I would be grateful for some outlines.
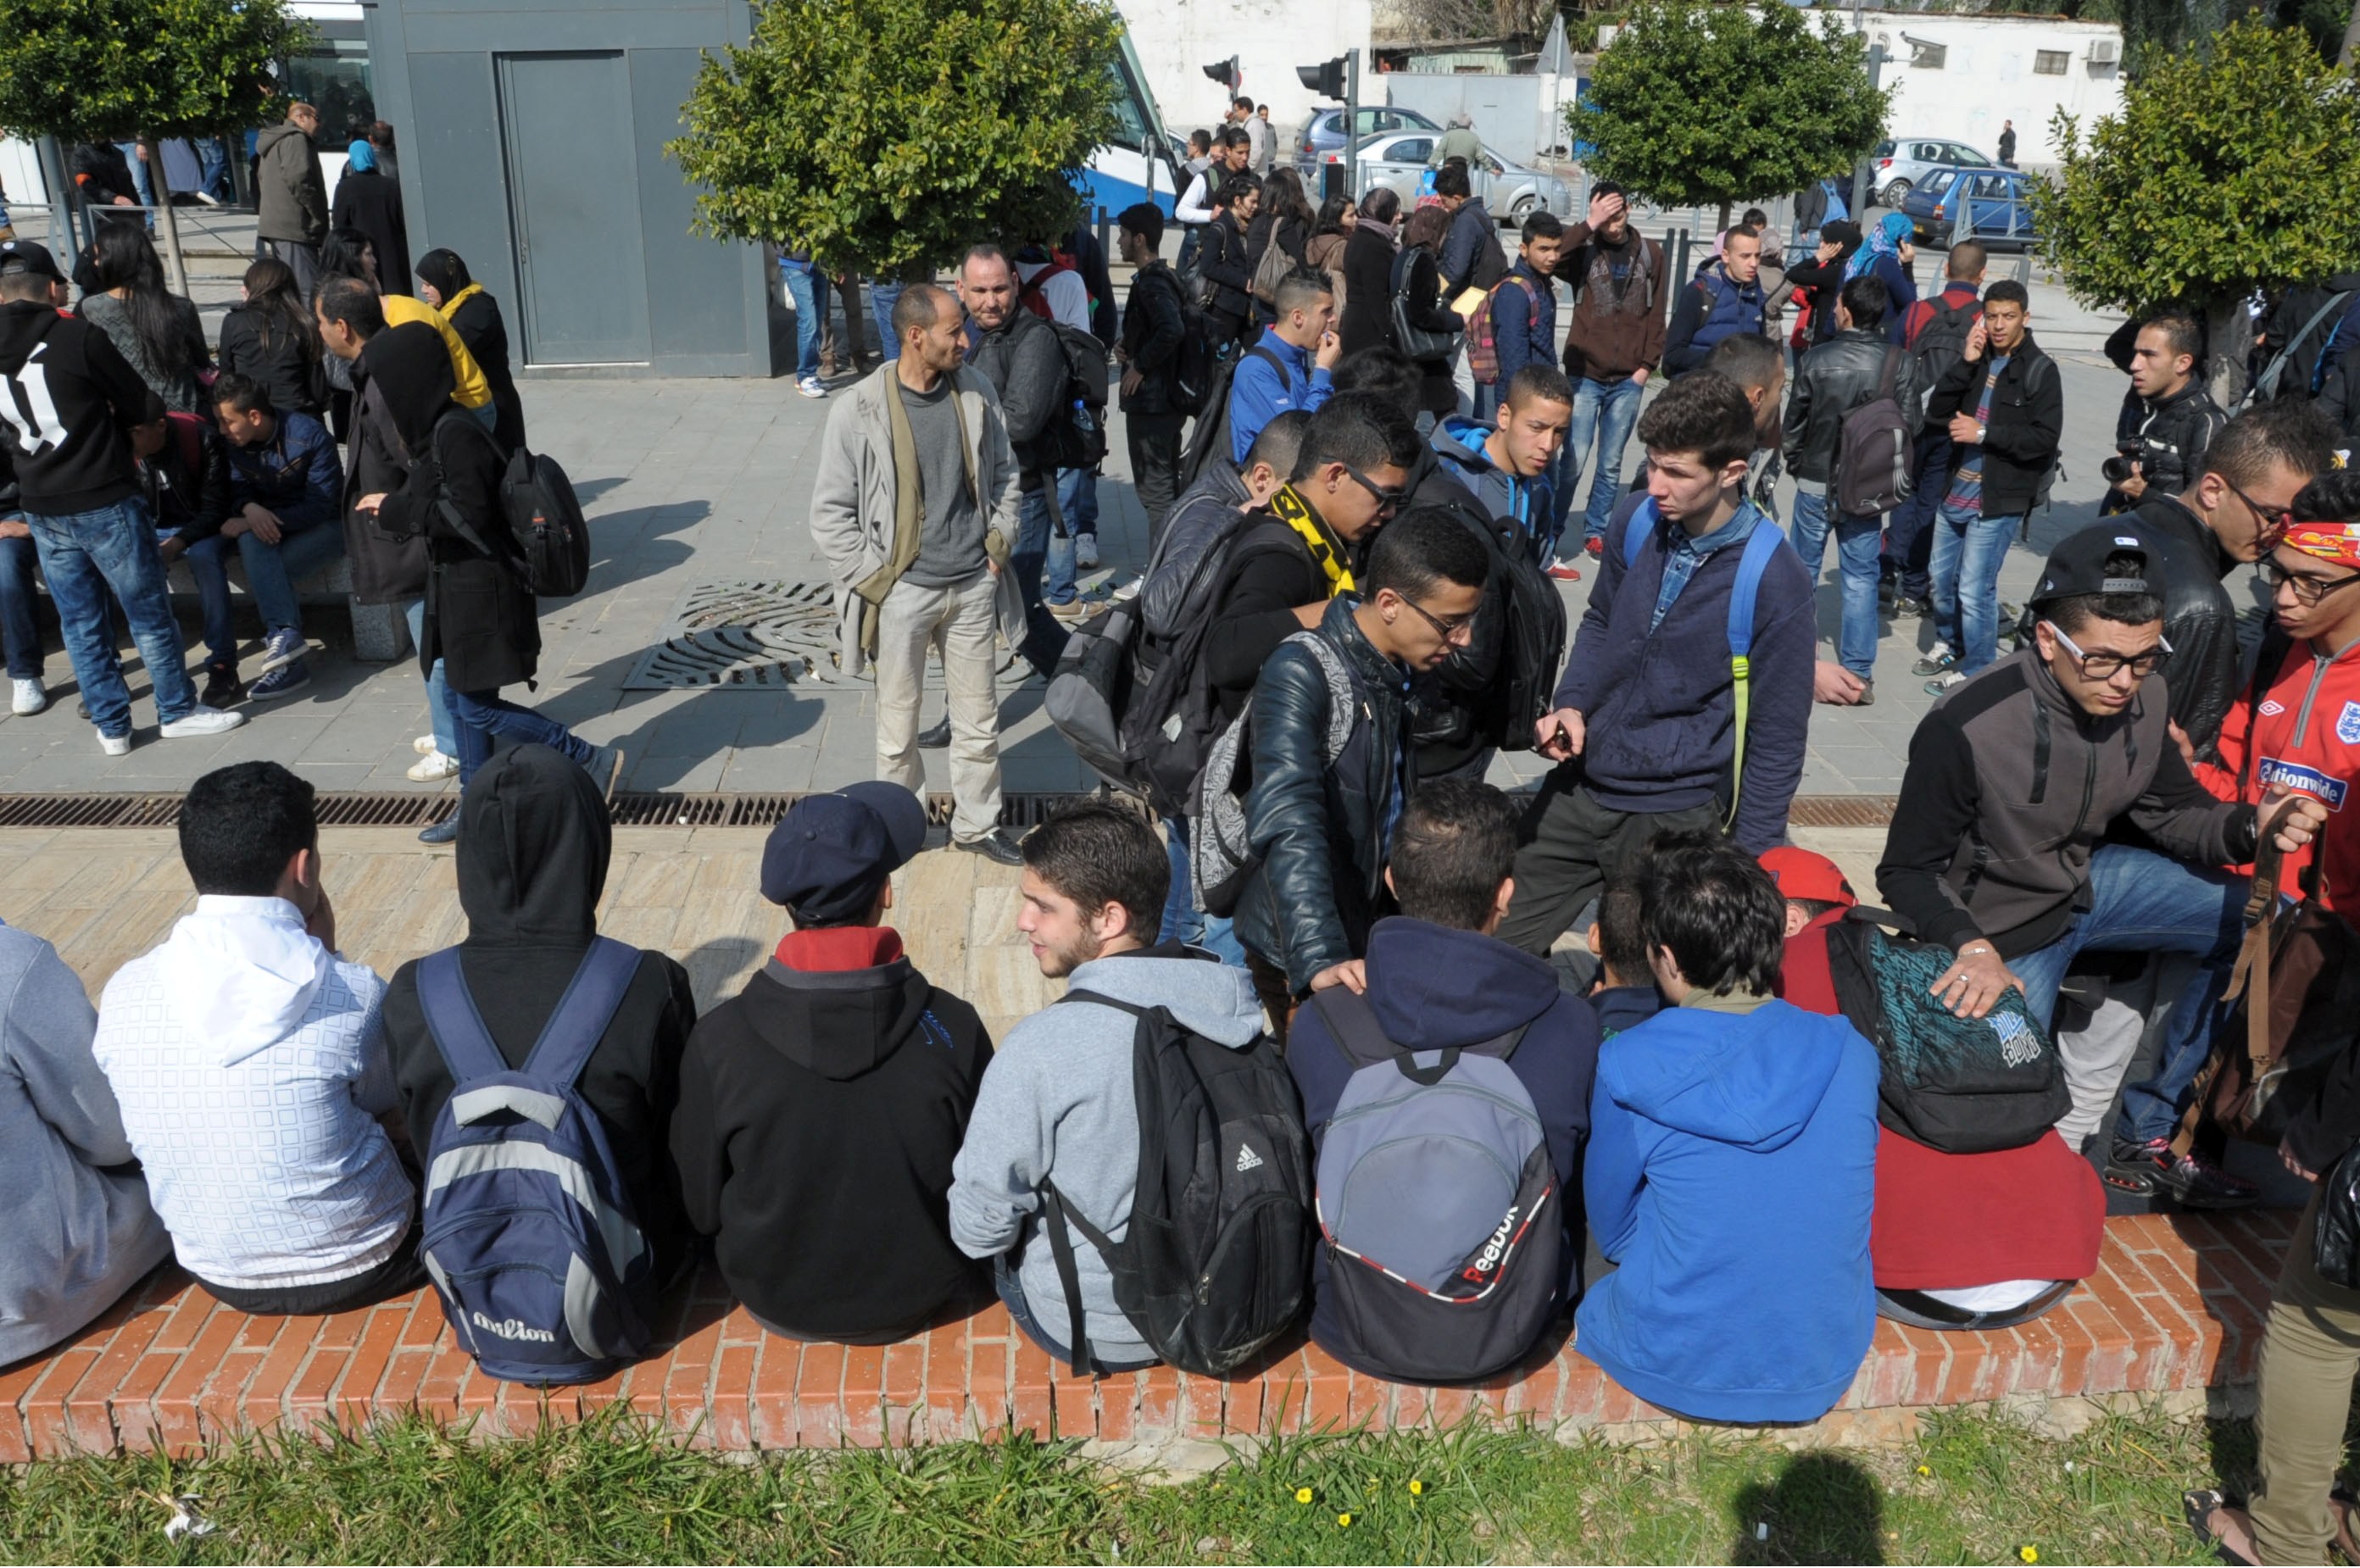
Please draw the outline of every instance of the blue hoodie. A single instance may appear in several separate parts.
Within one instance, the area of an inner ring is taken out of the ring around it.
[[[1620,1269],[1590,1290],[1579,1310],[1577,1347],[1635,1396],[1688,1417],[1732,1422],[1812,1421],[1830,1409],[1852,1383],[1875,1326],[1870,1257],[1879,1064],[1874,1048],[1844,1021],[1768,1000],[1748,1014],[1676,1007],[1608,1041],[1600,1053],[1583,1183],[1590,1223],[1601,1252]]]
[[[1533,1098],[1558,1181],[1569,1192],[1590,1124],[1591,1083],[1599,1054],[1600,1027],[1589,1002],[1560,989],[1552,965],[1490,936],[1402,916],[1381,920],[1371,930],[1367,954],[1368,1000],[1389,1040],[1419,1051],[1485,1041],[1524,1026],[1528,1029],[1507,1064]],[[1287,1038],[1286,1061],[1302,1095],[1316,1154],[1354,1068],[1336,1041],[1317,1005],[1308,1003],[1297,1013]],[[1336,1345],[1325,1247],[1314,1253],[1312,1338],[1325,1348]],[[1568,1295],[1582,1256],[1573,1203],[1558,1209],[1568,1226]]]
[[[1493,463],[1485,447],[1496,425],[1450,414],[1439,421],[1428,443],[1444,471],[1460,482],[1491,516],[1514,522],[1532,544],[1536,561],[1545,565],[1553,557],[1555,545],[1553,488],[1547,472],[1526,479]]]

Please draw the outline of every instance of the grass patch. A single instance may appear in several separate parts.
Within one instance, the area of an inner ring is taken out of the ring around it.
[[[2207,1560],[2179,1521],[2183,1486],[2249,1481],[2252,1441],[2244,1425],[2124,1418],[2054,1442],[1993,1416],[1934,1413],[1913,1445],[1874,1453],[1787,1450],[1757,1437],[1712,1433],[1643,1447],[1555,1443],[1524,1432],[1468,1426],[1448,1432],[1340,1435],[1276,1441],[1207,1477],[1165,1487],[1076,1462],[1069,1446],[1011,1440],[900,1451],[775,1454],[750,1463],[694,1453],[616,1412],[516,1442],[470,1443],[414,1420],[325,1443],[249,1440],[189,1462],[135,1456],[47,1463],[0,1472],[0,1541],[12,1563],[251,1562],[1478,1563],[1481,1562],[2199,1563]],[[192,1494],[213,1534],[168,1543],[166,1497]]]

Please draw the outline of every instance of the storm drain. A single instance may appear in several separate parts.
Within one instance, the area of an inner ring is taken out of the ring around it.
[[[684,591],[665,625],[661,641],[644,652],[622,685],[629,691],[809,689],[816,692],[869,690],[871,681],[845,675],[837,664],[837,624],[833,590],[828,583],[802,581],[730,580],[694,585]],[[1009,661],[998,677],[1002,691],[1021,685],[1032,672],[1004,653]],[[938,661],[928,659],[926,683],[938,689],[943,681]]]

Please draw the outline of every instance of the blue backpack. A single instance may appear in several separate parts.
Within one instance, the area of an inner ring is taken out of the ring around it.
[[[595,940],[521,1069],[510,1069],[488,1033],[466,985],[456,948],[435,953],[420,964],[419,992],[429,1029],[455,1084],[432,1131],[422,1212],[421,1256],[456,1338],[491,1377],[527,1384],[593,1382],[649,1352],[655,1289],[652,1252],[638,1225],[597,1114],[576,1094],[575,1083],[620,1003],[641,960],[637,949],[604,937]]]
[[[1726,635],[1730,651],[1733,694],[1733,749],[1731,794],[1724,828],[1733,828],[1742,799],[1743,774],[1750,717],[1750,654],[1760,581],[1771,560],[1786,542],[1784,533],[1765,515],[1748,538],[1730,599]],[[1655,533],[1659,516],[1652,495],[1642,500],[1625,525],[1623,558],[1626,573],[1634,567],[1646,542]]]

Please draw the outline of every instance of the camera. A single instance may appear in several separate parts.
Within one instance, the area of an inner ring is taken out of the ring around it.
[[[2133,478],[2136,472],[2135,460],[2129,456],[2118,454],[2108,458],[2102,464],[2102,476],[2111,485],[2119,485]]]

